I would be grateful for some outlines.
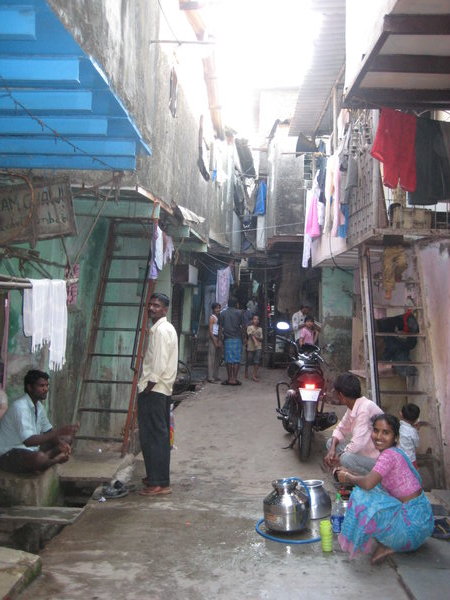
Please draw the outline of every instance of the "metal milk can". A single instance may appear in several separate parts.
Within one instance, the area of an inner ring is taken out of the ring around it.
[[[303,483],[307,486],[310,493],[310,500],[311,504],[310,511],[310,517],[312,520],[317,519],[322,519],[329,516],[331,512],[331,499],[329,495],[323,487],[324,482],[321,480],[304,480]]]
[[[296,479],[280,479],[272,481],[272,485],[274,489],[263,501],[264,509],[264,518],[266,528],[278,532],[290,533],[302,531],[305,528],[310,516],[310,501],[307,489],[303,492],[301,483]]]

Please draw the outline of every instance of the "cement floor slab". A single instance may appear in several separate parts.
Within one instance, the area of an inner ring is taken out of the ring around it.
[[[73,524],[83,511],[83,508],[55,507],[11,507],[9,508],[4,508],[0,514],[0,520],[29,523],[47,523],[64,525]]]
[[[433,538],[428,538],[424,544],[419,549],[414,552],[408,553],[399,553],[394,555],[394,561],[396,565],[401,566],[407,565],[413,568],[419,568],[426,564],[429,569],[447,569],[447,573],[450,582],[450,541],[446,540],[441,540]]]
[[[18,597],[20,593],[33,579],[39,575],[41,568],[41,561],[39,556],[25,552],[8,548],[0,547],[0,598],[11,600]]]
[[[403,565],[398,570],[399,575],[402,579],[406,588],[415,600],[442,600],[449,596],[449,574],[448,570],[440,569],[430,569],[427,567],[418,567]]]
[[[60,465],[58,471],[61,482],[84,482],[101,484],[110,482],[119,470],[132,463],[133,458],[130,454],[122,458],[118,453],[106,455],[101,453],[99,454],[91,454],[79,456],[75,455],[66,463]]]

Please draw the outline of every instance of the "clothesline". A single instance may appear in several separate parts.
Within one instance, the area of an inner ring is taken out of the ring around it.
[[[31,289],[32,285],[29,279],[12,277],[0,274],[0,288],[7,289]],[[65,279],[66,285],[71,285],[78,282],[78,278]]]

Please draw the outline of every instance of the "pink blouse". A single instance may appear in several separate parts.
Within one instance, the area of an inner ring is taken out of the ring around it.
[[[396,498],[406,497],[421,489],[421,485],[417,478],[410,469],[405,459],[400,453],[395,450],[389,448],[381,452],[373,469],[382,476],[381,484],[386,491]]]

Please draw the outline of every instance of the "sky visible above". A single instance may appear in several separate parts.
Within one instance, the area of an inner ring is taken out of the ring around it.
[[[216,62],[220,85],[221,102],[223,107],[224,122],[233,126],[240,134],[252,137],[252,100],[255,89],[268,88],[289,88],[299,86],[311,59],[313,44],[320,31],[321,21],[321,14],[314,11],[314,0],[210,0],[207,11],[207,23],[212,25],[210,34],[216,39]]]

